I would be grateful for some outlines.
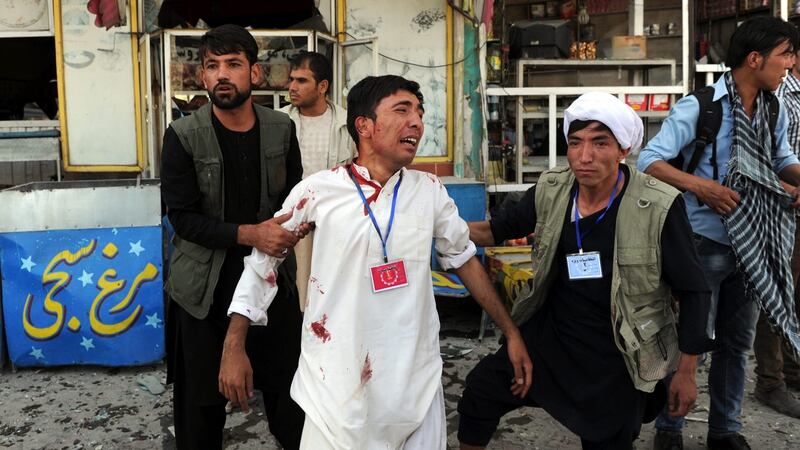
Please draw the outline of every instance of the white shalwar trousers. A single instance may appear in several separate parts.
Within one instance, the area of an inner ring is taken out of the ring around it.
[[[443,389],[440,385],[421,424],[398,449],[389,449],[392,450],[445,450],[447,439],[446,422]],[[334,447],[326,440],[324,435],[312,421],[306,416],[300,444],[300,450],[342,450]],[[371,442],[371,444],[381,445],[380,449],[388,448],[385,443]],[[353,450],[374,450],[370,448],[363,449],[350,449]]]

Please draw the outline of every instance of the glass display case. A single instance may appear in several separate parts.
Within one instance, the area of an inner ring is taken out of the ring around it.
[[[53,18],[53,4],[48,0],[2,0],[0,3],[0,38],[5,37],[19,37],[52,36],[54,27]]]
[[[199,51],[201,36],[208,30],[184,30],[170,29],[150,34],[148,47],[150,68],[148,92],[154,114],[150,116],[150,134],[158,138],[150,140],[160,152],[160,138],[171,121],[189,114],[209,101],[201,79],[201,55]],[[311,30],[250,30],[259,47],[257,62],[262,68],[261,77],[253,88],[253,98],[256,103],[276,109],[288,104],[287,100],[290,66],[290,60],[301,51],[316,51],[328,57],[334,69],[339,67],[339,45],[333,36]],[[330,91],[333,99],[340,90],[338,71],[335,70]]]

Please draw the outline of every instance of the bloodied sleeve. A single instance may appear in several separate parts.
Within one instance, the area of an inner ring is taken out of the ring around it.
[[[277,268],[285,259],[272,257],[254,248],[251,254],[244,258],[244,269],[234,293],[228,311],[228,316],[236,313],[247,317],[253,325],[267,326],[268,319],[266,313],[278,291],[277,278]],[[307,180],[296,185],[289,194],[284,202],[281,210],[275,216],[291,213],[291,218],[282,224],[283,228],[294,232],[303,222],[314,222],[311,202],[313,197],[308,194],[309,189]]]

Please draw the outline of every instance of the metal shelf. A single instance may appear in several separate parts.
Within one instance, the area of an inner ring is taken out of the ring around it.
[[[639,116],[643,118],[664,118],[668,116],[669,111],[651,111],[635,111]],[[522,116],[524,120],[535,119],[549,119],[549,114],[546,110],[541,112],[523,112]],[[559,109],[556,113],[556,118],[562,119],[564,115],[564,109]]]
[[[647,110],[649,111],[636,111],[639,116],[645,118],[665,118],[669,115],[669,111],[653,111]]]
[[[725,66],[723,62],[718,64],[695,64],[695,72],[708,72],[715,73],[724,72],[728,70],[727,66]]]
[[[521,87],[525,85],[524,75],[526,68],[533,68],[540,69],[544,68],[569,70],[568,69],[579,68],[583,70],[594,69],[600,70],[605,69],[617,69],[620,73],[624,70],[646,70],[659,67],[670,67],[670,78],[674,85],[676,78],[677,64],[675,59],[607,59],[585,60],[561,59],[543,59],[523,58],[516,61],[516,76],[517,86]]]
[[[638,67],[649,66],[671,66],[676,64],[676,60],[663,58],[649,59],[602,59],[588,60],[566,59],[541,59],[523,58],[517,60],[517,67],[530,65],[551,67],[566,66],[579,66],[583,68],[594,66],[634,66]]]
[[[681,51],[676,58],[612,59],[582,60],[529,58],[519,59],[512,65],[516,70],[515,87],[505,87],[487,88],[485,95],[490,96],[501,96],[514,103],[516,110],[516,176],[515,183],[500,185],[487,184],[487,192],[508,192],[528,189],[532,185],[525,182],[538,173],[556,166],[566,164],[566,157],[556,155],[556,145],[558,121],[563,118],[563,99],[578,96],[588,92],[607,92],[624,100],[625,94],[670,94],[672,105],[678,97],[688,93],[689,71],[689,35],[689,0],[681,0],[680,5],[668,8],[680,11],[680,22],[676,24],[682,32],[671,35],[647,36],[651,38],[671,38],[679,39]],[[623,71],[627,71],[627,85],[535,87],[525,84],[525,73],[534,70],[538,72],[609,70],[617,70],[622,78]],[[522,155],[524,135],[523,128],[524,120],[537,120],[543,122],[548,131],[547,155],[527,158]],[[628,35],[643,35],[645,12],[654,9],[645,5],[649,1],[631,2],[632,8],[624,13],[629,15]],[[647,81],[651,70],[666,67],[669,71],[669,80],[663,85],[653,86]],[[650,119],[659,120],[668,116],[668,111],[638,111],[638,115],[646,121]],[[524,102],[531,98],[545,101],[539,108],[524,112]],[[484,163],[488,165],[488,151],[484,151]]]
[[[706,73],[705,85],[709,85],[712,84],[714,80],[713,79],[715,73],[722,73],[728,70],[727,66],[723,63],[717,64],[695,64],[695,73]]]
[[[547,97],[551,95],[560,96],[578,96],[588,92],[595,92],[599,91],[606,92],[616,95],[633,94],[682,94],[687,93],[683,85],[667,85],[665,86],[591,86],[569,87],[512,87],[486,88],[486,95],[490,96],[533,97]]]
[[[556,130],[559,117],[563,117],[563,110],[558,109],[558,97],[575,97],[587,92],[605,92],[616,95],[624,101],[625,94],[671,94],[671,103],[674,104],[677,95],[684,95],[686,91],[685,85],[672,85],[668,86],[596,86],[545,88],[540,87],[490,88],[486,90],[486,95],[507,96],[516,96],[516,130],[522,130],[524,120],[538,119],[546,122],[548,129],[548,146],[549,156],[538,165],[526,169],[521,151],[517,150],[516,171],[516,184],[524,184],[524,173],[538,173],[566,162],[558,161],[556,154]],[[547,98],[546,111],[539,111],[523,112],[524,98]],[[639,116],[645,119],[662,119],[668,115],[668,111],[639,111]],[[523,149],[524,133],[517,132],[515,149]]]
[[[157,177],[160,171],[158,155],[161,149],[160,138],[173,119],[173,109],[172,98],[179,96],[207,96],[206,90],[200,88],[201,84],[194,79],[186,84],[183,83],[183,64],[199,65],[197,57],[201,38],[208,30],[202,29],[161,29],[150,33],[139,34],[142,70],[141,77],[143,104],[143,125],[147,136],[146,147],[148,164],[145,170],[149,177]],[[341,94],[343,68],[342,47],[357,40],[348,40],[340,43],[335,36],[312,30],[262,30],[249,30],[259,45],[260,63],[267,70],[273,62],[283,65],[282,56],[276,55],[273,60],[273,52],[285,52],[283,56],[290,56],[296,51],[322,51],[330,57],[334,75],[329,92]],[[270,85],[261,85],[264,89],[257,88],[251,93],[259,97],[258,102],[276,109],[287,103],[283,97],[288,89],[266,88]],[[373,66],[377,60],[377,46],[373,46]],[[188,77],[195,72],[187,72]]]
[[[253,90],[250,95],[286,95],[288,92],[288,90]],[[203,90],[177,90],[172,92],[173,96],[178,95],[207,95],[207,91]]]
[[[44,37],[54,37],[54,32],[50,30],[41,30],[39,31],[0,31],[0,38],[21,38]]]
[[[549,156],[529,156],[527,157],[523,157],[523,163],[521,167],[521,173],[540,173],[549,169]],[[567,165],[567,157],[559,154],[556,158],[556,166],[562,166]]]
[[[261,90],[253,90],[251,94],[254,96],[265,96],[263,97],[272,96],[272,109],[276,110],[280,108],[281,97],[287,94],[289,91]],[[208,96],[207,91],[201,90],[179,90],[172,92],[172,96]]]
[[[528,191],[527,190],[535,185],[535,183],[507,183],[503,184],[487,184],[486,189],[488,193],[497,193],[520,192]]]

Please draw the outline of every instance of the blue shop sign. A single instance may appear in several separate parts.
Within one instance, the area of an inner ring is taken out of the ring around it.
[[[159,226],[33,231],[0,233],[0,271],[2,275],[2,302],[7,343],[11,362],[18,366],[89,364],[118,366],[143,364],[160,360],[164,355],[164,309],[162,271],[162,232]]]

